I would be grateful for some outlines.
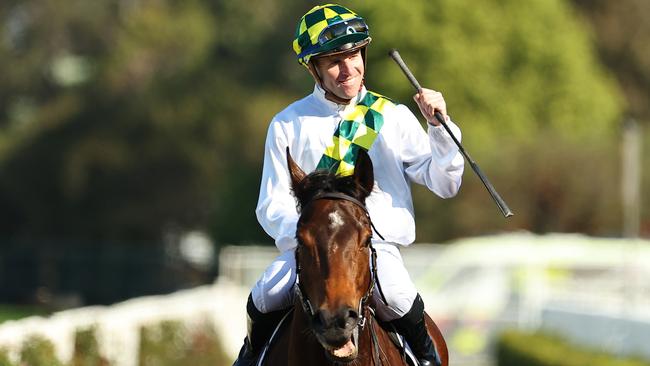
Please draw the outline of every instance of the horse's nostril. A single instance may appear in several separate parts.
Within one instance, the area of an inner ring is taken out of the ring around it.
[[[357,320],[359,317],[359,313],[358,315],[357,311],[350,309],[348,313],[348,318],[355,320]]]
[[[356,325],[357,321],[358,321],[359,315],[354,309],[347,309],[342,312],[338,322],[338,326],[341,328],[347,328]]]
[[[349,313],[349,315],[347,323],[348,326],[355,326],[357,325],[359,320],[359,316],[358,312],[354,310],[350,310]]]
[[[331,312],[325,309],[316,312],[312,318],[312,326],[316,329],[349,329],[357,324],[359,319],[359,313],[355,310],[351,308],[341,308],[335,312]]]

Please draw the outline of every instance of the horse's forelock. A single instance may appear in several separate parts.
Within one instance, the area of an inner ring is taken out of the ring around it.
[[[302,208],[316,196],[323,193],[327,193],[338,192],[346,194],[362,201],[369,192],[365,192],[365,189],[356,182],[353,176],[340,176],[326,170],[316,170],[308,175],[299,183],[299,187],[295,187],[294,192],[299,202],[300,209]]]

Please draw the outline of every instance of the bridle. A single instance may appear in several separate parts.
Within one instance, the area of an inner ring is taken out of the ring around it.
[[[359,319],[356,324],[362,330],[366,322],[366,317],[363,311],[373,291],[377,277],[377,254],[375,249],[372,245],[372,241],[368,241],[368,246],[371,258],[370,263],[370,272],[371,276],[369,286],[366,292],[359,302],[358,309]],[[364,210],[364,212],[372,229],[383,240],[383,236],[378,232],[373,224],[368,211],[364,203],[349,195],[338,192],[319,193],[311,199],[305,206],[317,200],[325,199],[334,200],[344,200],[353,203]],[[296,280],[294,288],[297,296],[302,306],[304,312],[309,315],[310,322],[316,315],[314,309],[306,294],[302,286],[300,279],[301,266],[298,257],[298,251],[296,251]]]

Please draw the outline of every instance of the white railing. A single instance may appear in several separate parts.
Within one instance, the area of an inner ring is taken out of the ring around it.
[[[222,337],[222,344],[226,352],[233,357],[237,354],[246,330],[245,304],[248,291],[223,279],[214,284],[177,292],[169,295],[142,297],[109,306],[93,306],[58,312],[47,318],[36,316],[0,324],[0,348],[9,349],[11,360],[18,361],[18,354],[23,342],[32,335],[39,335],[53,342],[60,360],[67,363],[73,355],[75,330],[96,327],[96,334],[101,354],[108,359],[111,365],[124,366],[136,366],[138,362],[138,351],[140,327],[154,325],[166,320],[180,321],[190,328],[209,322]]]
[[[404,261],[424,299],[428,310],[443,327],[456,365],[476,365],[479,360],[486,360],[486,349],[482,346],[490,344],[495,327],[507,324],[533,329],[550,325],[552,319],[560,319],[560,324],[572,324],[568,317],[581,321],[587,308],[614,311],[626,320],[623,324],[650,314],[650,277],[647,264],[650,260],[650,242],[592,238],[576,235],[537,235],[517,233],[498,236],[466,239],[447,246],[433,245],[415,245],[401,250]],[[250,288],[278,252],[273,246],[261,247],[226,247],[220,253],[220,278],[215,284],[164,296],[142,297],[107,307],[89,307],[60,312],[48,318],[34,317],[0,324],[0,348],[9,348],[15,360],[22,341],[33,334],[39,334],[53,341],[61,360],[66,362],[72,356],[75,330],[96,326],[100,351],[115,366],[136,366],[140,326],[155,324],[165,320],[178,320],[190,325],[210,321],[222,338],[224,348],[232,357],[236,356],[245,333],[245,302]],[[551,306],[561,303],[563,313],[551,312]],[[595,329],[592,335],[597,339],[606,340],[607,333],[599,337]],[[613,337],[622,337],[623,330],[617,328]]]

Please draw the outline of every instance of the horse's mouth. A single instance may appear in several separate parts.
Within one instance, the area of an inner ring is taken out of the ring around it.
[[[350,360],[355,358],[357,354],[357,348],[352,339],[352,338],[347,341],[347,343],[342,346],[338,348],[330,349],[328,351],[332,357],[338,360]]]
[[[357,345],[358,341],[358,328],[355,328],[352,333],[350,338],[342,345],[333,346],[328,344],[324,342],[321,342],[325,350],[327,357],[331,360],[335,362],[340,362],[344,363],[353,361],[358,355],[358,349]]]

